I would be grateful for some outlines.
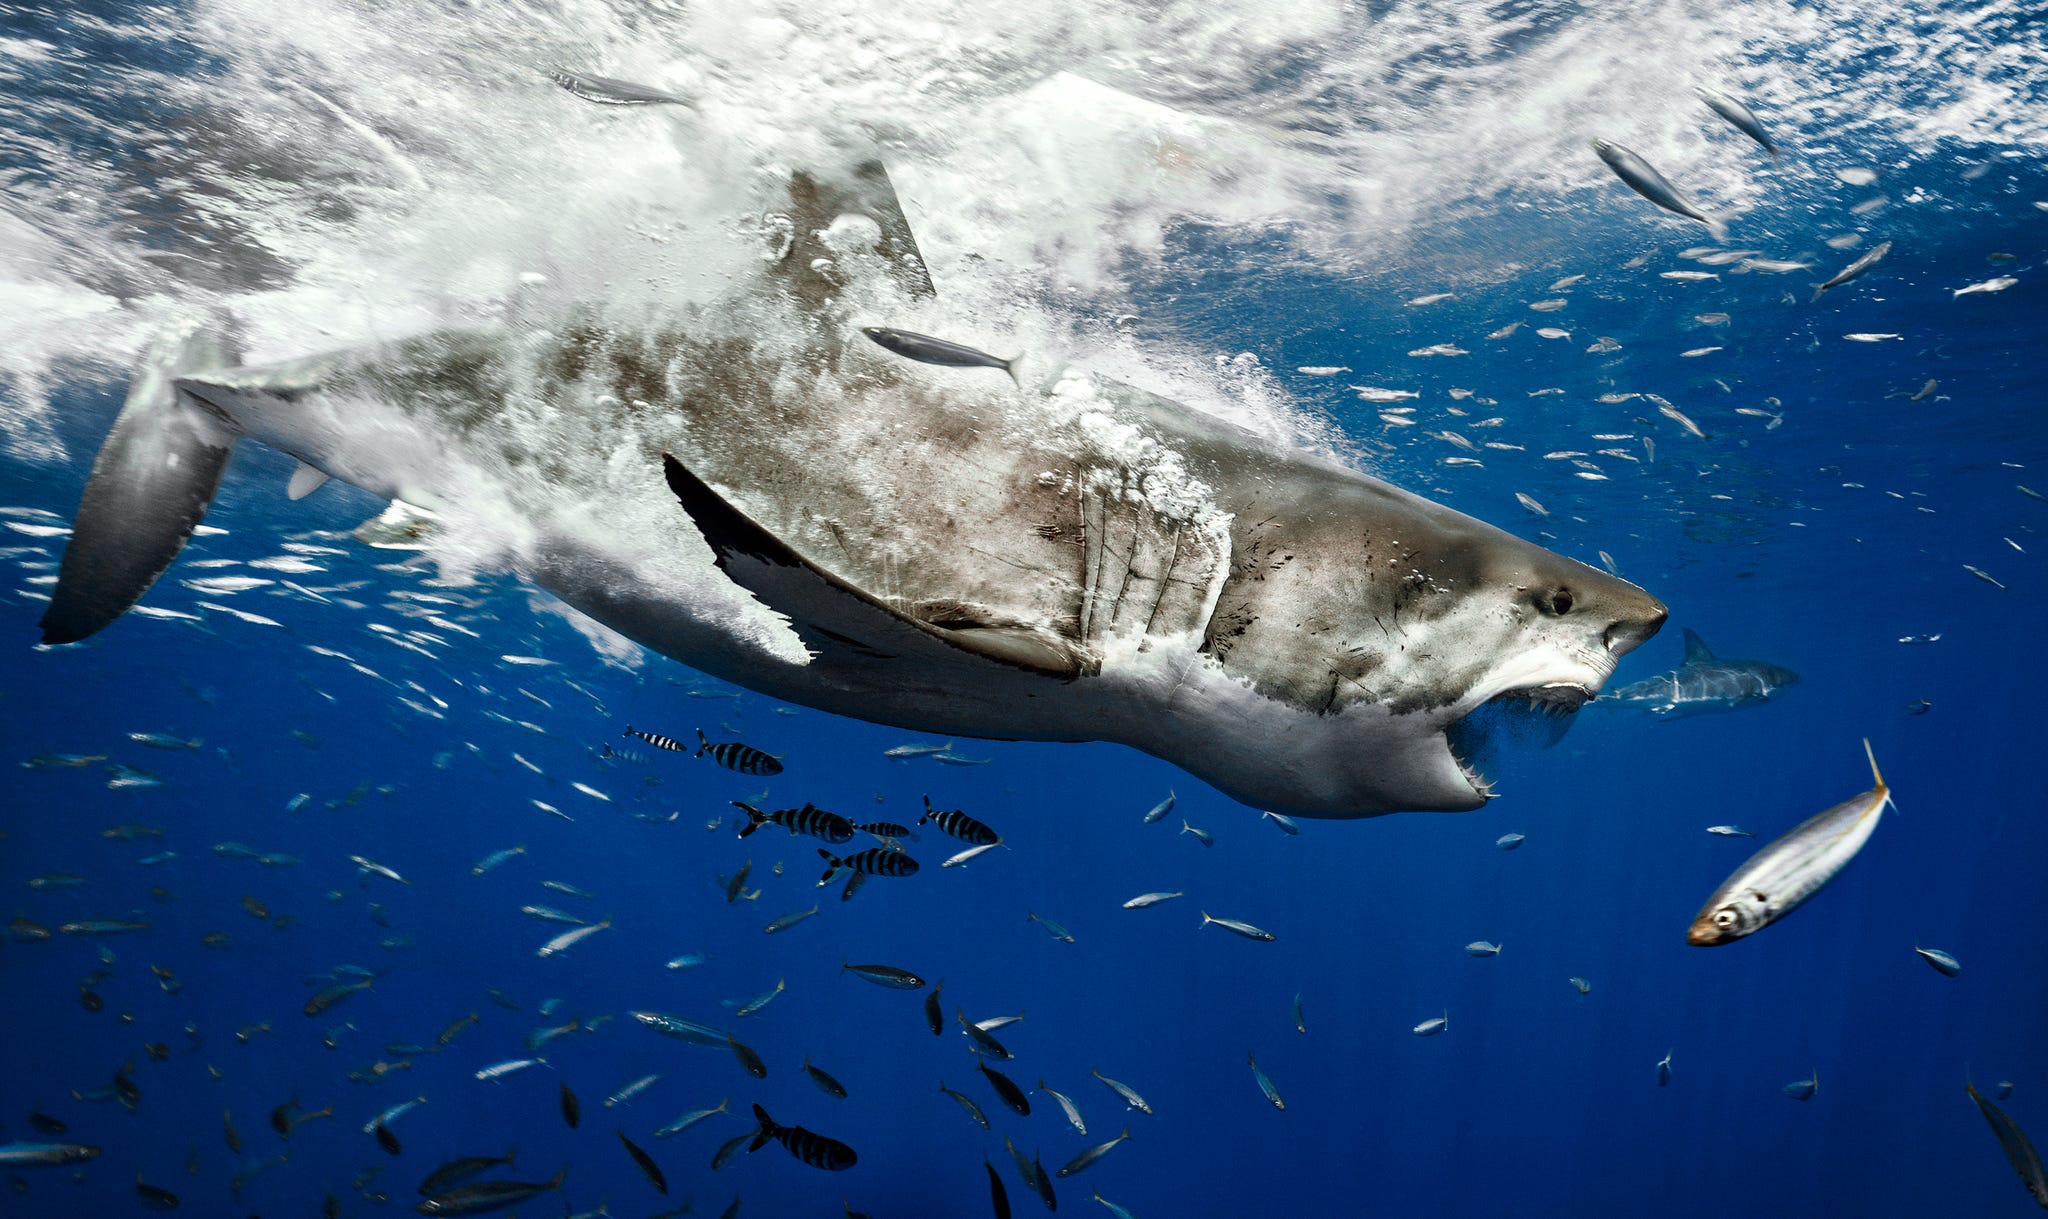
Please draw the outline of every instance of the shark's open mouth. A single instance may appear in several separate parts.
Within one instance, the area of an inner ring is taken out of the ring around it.
[[[1446,727],[1445,736],[1450,752],[1474,790],[1485,799],[1494,799],[1491,774],[1496,768],[1498,746],[1504,743],[1527,748],[1547,748],[1559,742],[1572,724],[1575,712],[1593,698],[1593,692],[1575,682],[1555,682],[1537,686],[1512,689],[1493,696]]]

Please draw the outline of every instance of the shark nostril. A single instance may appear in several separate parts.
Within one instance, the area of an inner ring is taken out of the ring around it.
[[[1603,640],[1609,652],[1617,657],[1631,650],[1656,634],[1668,615],[1668,610],[1660,603],[1656,603],[1653,610],[1639,617],[1620,619],[1610,625],[1604,633]]]

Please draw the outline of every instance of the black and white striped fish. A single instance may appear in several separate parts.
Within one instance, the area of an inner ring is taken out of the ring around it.
[[[601,748],[597,756],[600,761],[619,762],[635,765],[647,765],[647,756],[631,748],[616,749],[607,742]]]
[[[701,757],[708,753],[719,764],[744,774],[770,776],[781,773],[784,767],[778,758],[763,751],[740,742],[724,742],[714,745],[708,741],[702,729],[697,729],[700,745],[694,756]],[[662,744],[658,739],[642,736],[653,743]]]
[[[920,869],[918,862],[903,852],[879,847],[857,852],[842,858],[820,848],[818,854],[829,864],[819,884],[828,883],[841,868],[864,874],[898,877],[914,875]]]
[[[944,832],[971,845],[984,846],[1000,843],[1002,838],[989,827],[960,810],[941,810],[934,808],[927,795],[924,799],[926,811],[917,824],[935,821]]]
[[[624,729],[624,734],[644,741],[658,748],[672,752],[685,753],[690,752],[687,744],[663,734],[639,730],[628,724]]]
[[[752,1108],[759,1126],[748,1149],[750,1153],[760,1150],[771,1139],[781,1142],[792,1155],[806,1164],[830,1171],[841,1171],[852,1167],[857,1161],[857,1154],[852,1148],[836,1140],[810,1131],[800,1126],[782,1126],[774,1122],[762,1106],[756,1102]]]
[[[767,812],[745,802],[733,801],[733,805],[746,812],[750,822],[739,831],[739,837],[746,838],[767,824],[781,825],[794,834],[806,834],[831,843],[845,843],[853,838],[855,828],[847,818],[819,808],[807,802],[799,808],[788,808]]]
[[[885,840],[899,840],[914,837],[914,833],[910,828],[897,823],[886,821],[872,821],[854,825],[855,829]]]

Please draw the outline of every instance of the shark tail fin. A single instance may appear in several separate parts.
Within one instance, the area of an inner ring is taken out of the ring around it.
[[[133,606],[175,559],[212,502],[239,434],[178,389],[177,378],[186,373],[230,367],[237,359],[225,326],[215,317],[193,317],[171,328],[153,343],[132,380],[124,406],[95,460],[61,565],[58,583],[40,624],[45,645],[78,642],[104,628]]]

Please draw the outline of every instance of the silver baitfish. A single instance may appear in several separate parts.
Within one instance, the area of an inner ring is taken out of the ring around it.
[[[1687,942],[1697,946],[1717,946],[1743,938],[1786,916],[1818,892],[1856,855],[1872,833],[1891,798],[1866,739],[1865,745],[1874,776],[1874,788],[1815,815],[1758,851],[1709,897],[1688,929]]]
[[[1701,223],[1707,227],[1716,240],[1725,240],[1726,232],[1723,222],[1708,215],[1684,197],[1653,167],[1632,151],[1606,140],[1595,140],[1592,145],[1596,153],[1625,184],[1656,205],[1672,213]]]
[[[1064,1177],[1075,1175],[1091,1166],[1119,1144],[1131,1138],[1127,1125],[1117,1137],[1084,1150],[1056,1172],[1055,1176]]]
[[[1287,1106],[1267,1074],[1258,1065],[1253,1054],[1248,1053],[1248,1063],[1255,1077],[1256,1082],[1264,1096],[1276,1109],[1284,1111]]]
[[[1014,382],[1018,380],[1014,365],[1021,357],[1000,358],[977,349],[930,336],[886,327],[863,327],[861,332],[873,342],[894,354],[922,363],[950,367],[987,367],[1000,369],[1010,376]]]
[[[1928,962],[1931,967],[1946,976],[1953,977],[1958,976],[1962,969],[1961,964],[1949,953],[1939,950],[1921,948],[1916,945],[1915,952]]]
[[[1966,1082],[1966,1091],[1991,1127],[2010,1163],[2021,1178],[2031,1196],[2044,1208],[2048,1208],[2048,1170],[2044,1170],[2043,1161],[2019,1126],[1996,1105],[1976,1090],[1972,1084]]]
[[[1718,91],[1703,86],[1695,88],[1695,92],[1708,107],[1734,127],[1753,140],[1775,159],[1779,154],[1779,150],[1764,131],[1761,121],[1743,102]]]
[[[1244,938],[1264,942],[1272,942],[1277,940],[1277,936],[1254,925],[1238,920],[1208,915],[1205,910],[1201,915],[1203,922],[1198,926],[1218,925]]]
[[[1887,239],[1853,261],[1841,271],[1823,283],[1816,284],[1812,300],[1817,301],[1827,291],[1859,278],[1890,253],[1892,243]],[[1929,642],[1940,637],[1936,635],[1927,637],[1910,637],[1901,641]]]
[[[1135,1090],[1117,1080],[1101,1075],[1098,1069],[1091,1068],[1091,1074],[1112,1090],[1129,1106],[1149,1115],[1153,1115],[1153,1109]]]

